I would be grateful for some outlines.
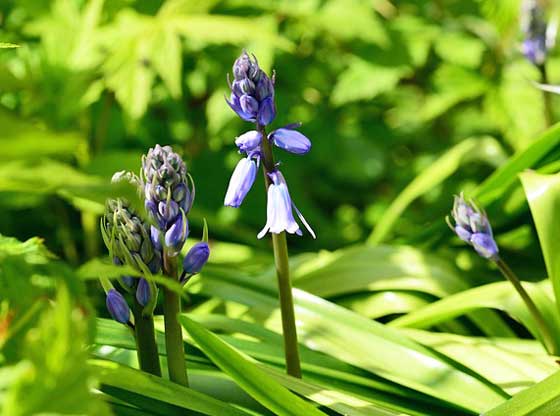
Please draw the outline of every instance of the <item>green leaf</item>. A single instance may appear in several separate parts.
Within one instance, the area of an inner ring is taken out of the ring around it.
[[[478,187],[473,196],[483,205],[487,205],[499,198],[510,189],[510,185],[517,181],[517,174],[528,168],[536,168],[542,159],[553,150],[557,148],[560,143],[560,124],[557,124],[545,132],[538,138],[527,148],[516,153],[508,161],[495,171]]]
[[[425,170],[417,176],[414,179],[397,197],[386,210],[374,229],[368,240],[369,244],[379,244],[389,235],[395,223],[411,202],[442,182],[457,171],[462,164],[469,161],[480,159],[487,160],[504,158],[503,152],[495,139],[488,137],[481,138],[471,138],[463,141],[448,150]]]
[[[532,387],[518,394],[506,402],[485,413],[484,416],[551,416],[557,414],[560,409],[560,372],[558,372]]]
[[[85,414],[94,416],[110,414],[106,404],[92,394],[91,389],[96,383],[86,362],[87,353],[84,347],[87,333],[87,323],[80,308],[71,297],[68,288],[61,283],[55,300],[50,307],[44,309],[37,325],[23,332],[24,340],[18,353],[20,357],[19,371],[7,390],[3,399],[3,414],[13,416],[37,414]]]
[[[541,344],[536,341],[513,338],[494,338],[472,337],[413,329],[402,329],[406,334],[417,341],[445,355],[482,375],[511,394],[515,394],[522,390],[532,386],[557,371],[558,367],[554,357],[548,356]]]
[[[421,328],[425,328],[458,316],[467,312],[481,308],[493,308],[505,311],[525,325],[536,337],[540,338],[540,334],[532,316],[519,296],[509,282],[497,282],[473,288],[447,297],[396,319],[388,325],[400,327],[407,326]],[[555,340],[560,339],[560,320],[555,310],[555,305],[545,292],[546,282],[540,285],[524,282],[524,286],[528,291],[547,322],[551,324]]]
[[[453,32],[449,33],[441,33],[435,42],[435,51],[442,59],[450,63],[460,65],[471,68],[475,68],[480,65],[485,48],[484,43],[479,39],[460,32]]]
[[[222,370],[228,374],[246,391],[258,401],[276,414],[284,416],[311,415],[324,415],[313,406],[291,393],[276,381],[270,378],[250,359],[195,322],[181,315],[179,319],[183,326],[200,347]]]
[[[530,171],[519,174],[522,183],[535,225],[545,262],[549,278],[552,284],[558,310],[560,313],[560,240],[559,236],[560,226],[558,214],[560,205],[560,174],[552,175],[544,175]],[[558,333],[556,337],[558,340]]]
[[[90,360],[90,365],[96,372],[101,384],[101,389],[112,395],[133,405],[149,411],[162,410],[162,404],[174,405],[182,409],[193,410],[211,416],[222,416],[226,415],[237,416],[245,416],[249,413],[194,390],[143,372],[105,360]]]
[[[15,44],[10,43],[0,42],[0,49],[7,48],[16,48],[20,46]]]
[[[72,158],[77,152],[79,147],[86,139],[79,132],[56,132],[30,121],[19,118],[15,115],[3,110],[0,113],[0,124],[2,127],[0,131],[0,145],[2,149],[0,153],[0,161],[12,161],[15,159],[39,159],[45,157],[58,157],[66,159]]]
[[[329,302],[297,289],[293,290],[298,326],[298,338],[302,344],[397,383],[464,408],[479,412],[487,409],[502,401],[506,394],[487,381],[478,379],[447,363],[431,352],[393,329],[367,319]],[[255,313],[256,318],[266,319],[266,327],[281,332],[281,324],[275,291],[268,286],[257,282],[253,279],[242,279],[237,272],[230,277],[222,275],[218,278],[211,278],[207,272],[200,281],[202,293],[240,302],[251,306]]]
[[[381,46],[388,46],[389,42],[388,36],[382,23],[375,13],[372,7],[365,2],[358,0],[328,0],[324,5],[311,19],[310,23],[318,25],[326,32],[340,39],[350,41],[356,39],[360,39]]]
[[[406,67],[395,67],[383,66],[370,63],[356,57],[351,60],[350,65],[345,71],[340,74],[332,92],[330,99],[335,106],[340,106],[354,101],[363,100],[370,100],[382,93],[392,90],[401,78],[410,72],[410,69]]]

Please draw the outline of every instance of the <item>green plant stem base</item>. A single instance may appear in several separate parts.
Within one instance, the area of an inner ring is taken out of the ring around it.
[[[164,301],[163,305],[166,348],[168,369],[170,380],[175,382],[184,386],[189,386],[186,370],[186,364],[182,334],[182,329],[177,318],[180,312],[180,298],[177,293],[164,287]],[[166,275],[171,279],[177,280],[177,257],[171,257],[166,253],[164,256],[164,270]]]
[[[144,371],[157,376],[161,376],[161,369],[155,335],[153,315],[143,316],[142,312],[143,308],[135,298],[134,301],[133,310],[135,321],[135,335],[137,347],[137,353],[140,369]]]

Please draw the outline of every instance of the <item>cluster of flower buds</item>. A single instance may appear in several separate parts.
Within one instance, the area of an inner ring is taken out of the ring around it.
[[[260,68],[256,59],[252,60],[250,56],[244,51],[241,56],[237,59],[233,67],[234,80],[231,84],[228,74],[228,81],[231,91],[230,100],[226,100],[230,106],[243,120],[260,124],[265,126],[269,124],[274,120],[276,113],[274,98],[274,76],[270,79],[265,72]]]
[[[152,243],[149,226],[135,213],[128,202],[122,199],[109,199],[106,204],[105,214],[101,221],[101,230],[104,241],[113,258],[113,262],[118,265],[126,264],[132,266],[141,275],[158,273],[161,267],[162,261],[161,253]],[[136,298],[141,305],[155,304],[157,295],[155,285],[151,284],[144,278],[135,279],[131,276],[124,276],[119,280],[127,291],[135,291]]]
[[[479,255],[484,258],[494,260],[498,259],[499,251],[493,236],[492,229],[485,212],[481,210],[473,203],[466,202],[462,194],[454,197],[454,204],[451,214],[455,222],[454,226],[450,221],[448,216],[446,219],[449,225],[459,238],[472,246]]]
[[[145,206],[150,222],[144,222],[132,209],[127,201],[120,199],[107,201],[105,214],[101,222],[102,236],[116,265],[128,264],[138,271],[139,277],[157,273],[161,270],[164,251],[169,256],[177,256],[188,237],[188,226],[187,215],[191,208],[194,198],[194,184],[181,157],[169,147],[156,145],[142,160],[142,179],[130,172],[117,172],[113,177],[113,182],[126,181],[138,187],[145,200]],[[119,280],[124,289],[130,292],[134,291],[136,299],[146,313],[152,313],[157,299],[157,286],[149,279],[124,276]],[[183,272],[181,276],[181,283],[185,283],[190,277],[198,273],[209,259],[210,251],[207,241],[203,241],[194,245],[187,254],[183,262]],[[114,319],[122,323],[125,317],[125,310],[129,311],[126,301],[118,291],[112,289],[107,292],[107,306]]]
[[[311,141],[296,129],[300,128],[300,123],[291,124],[273,131],[264,137],[265,126],[272,122],[276,114],[274,99],[274,76],[271,80],[264,71],[259,68],[256,58],[253,59],[244,51],[240,57],[236,60],[233,67],[234,81],[230,86],[232,93],[228,104],[242,119],[256,124],[256,130],[249,131],[236,138],[235,143],[241,153],[247,156],[239,161],[230,179],[224,202],[224,206],[239,207],[255,181],[257,169],[264,155],[262,146],[272,144],[289,152],[300,155],[307,153],[311,148]],[[301,231],[293,216],[292,207],[302,222],[315,239],[314,233],[292,201],[284,178],[276,164],[274,169],[266,173],[271,180],[268,189],[267,216],[267,222],[262,231],[258,234],[258,238],[262,238],[267,232],[280,233],[284,231],[301,235]]]
[[[522,5],[521,18],[521,28],[524,38],[521,49],[526,58],[535,65],[539,66],[544,64],[549,50],[554,46],[556,39],[557,25],[556,21],[547,23],[545,16],[545,10],[538,0],[525,0]]]
[[[145,203],[146,210],[153,223],[151,230],[152,238],[156,247],[164,247],[170,256],[174,256],[178,254],[183,246],[189,233],[187,215],[192,205],[194,198],[194,188],[189,188],[189,177],[185,164],[179,155],[172,150],[170,146],[163,146],[158,145],[150,149],[148,153],[142,160],[142,181],[144,189]]]

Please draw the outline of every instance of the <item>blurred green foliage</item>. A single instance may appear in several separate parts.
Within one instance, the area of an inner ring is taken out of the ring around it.
[[[476,414],[554,372],[556,364],[534,345],[514,337],[539,336],[510,287],[496,282],[497,274],[452,235],[442,220],[451,207],[453,194],[463,190],[477,198],[488,211],[502,252],[528,281],[541,279],[547,273],[524,192],[517,175],[529,167],[547,175],[560,171],[560,128],[545,125],[543,94],[532,85],[540,73],[519,53],[519,0],[164,0],[3,0],[0,11],[0,415],[37,413],[108,414],[100,395],[111,395],[112,410],[134,415],[157,409],[222,411],[225,405],[262,413],[270,398],[258,391],[255,399],[214,386],[233,384],[210,360],[216,353],[239,354],[186,320],[206,349],[189,346],[189,365],[199,386],[195,402],[177,397],[170,382],[159,384],[149,377],[104,361],[87,364],[88,344],[96,356],[134,365],[129,333],[98,319],[99,334],[93,336],[93,312],[106,316],[99,287],[89,292],[81,281],[116,271],[100,258],[106,255],[98,229],[105,197],[120,195],[139,203],[131,187],[109,184],[114,171],[139,169],[141,155],[157,143],[169,144],[182,153],[195,180],[197,198],[189,220],[196,236],[207,218],[213,255],[206,272],[189,283],[192,316],[240,351],[259,360],[258,371],[250,361],[237,363],[262,377],[261,370],[277,380],[270,386],[289,389],[335,411],[345,412],[351,404],[368,402],[363,414],[378,414],[378,407],[428,416],[435,405],[444,414]],[[304,158],[278,151],[293,199],[317,233],[318,239],[289,237],[291,260],[298,312],[302,318],[301,338],[306,374],[316,385],[294,382],[274,372],[282,363],[272,265],[267,241],[255,237],[266,221],[265,189],[258,183],[238,210],[223,207],[224,192],[238,157],[233,140],[248,128],[225,104],[226,75],[243,48],[256,55],[265,71],[276,70],[277,126],[300,120],[314,147]],[[549,214],[557,208],[555,196],[531,202],[548,269],[555,270],[556,224]],[[470,392],[448,382],[437,385],[410,370],[433,359],[469,386],[474,375],[478,383]],[[548,272],[554,283],[533,285],[539,304],[553,317],[558,274]],[[560,58],[553,50],[547,63],[550,81],[560,83]],[[530,175],[526,191],[557,179]],[[479,344],[496,354],[506,354],[511,366],[488,358]],[[551,97],[555,119],[560,118],[558,97]],[[397,345],[410,358],[404,362],[393,354]],[[90,394],[100,377],[104,393]],[[233,335],[247,331],[258,343]],[[341,401],[320,395],[319,385]],[[227,374],[239,370],[216,361]],[[370,357],[373,346],[384,372]],[[430,326],[451,335],[418,330]],[[39,378],[46,388],[31,394]],[[483,336],[508,337],[508,341],[477,338]]]
[[[1,232],[25,238],[40,234],[57,253],[64,253],[63,245],[76,244],[77,257],[83,258],[83,236],[79,229],[81,220],[73,206],[28,194],[10,181],[31,168],[41,180],[39,186],[50,190],[58,180],[68,183],[108,179],[115,170],[137,169],[139,156],[156,143],[169,144],[183,151],[197,183],[197,201],[192,221],[199,228],[203,217],[208,217],[215,238],[255,244],[254,234],[264,223],[265,196],[257,186],[239,211],[220,206],[235,159],[233,140],[245,127],[223,102],[227,87],[225,76],[242,47],[256,54],[264,69],[277,71],[278,125],[295,120],[303,121],[303,132],[313,140],[313,150],[305,159],[286,154],[279,155],[291,167],[286,173],[294,199],[318,231],[319,240],[291,239],[296,250],[334,248],[365,239],[382,217],[383,211],[404,187],[450,147],[477,137],[493,137],[492,146],[479,146],[447,170],[446,181],[440,180],[414,197],[414,203],[386,235],[408,236],[440,218],[449,206],[445,195],[481,180],[511,152],[527,147],[544,126],[542,95],[527,82],[539,74],[518,52],[517,1],[481,2],[437,1],[370,2],[357,0],[253,1],[236,0],[220,1],[39,1],[11,0],[1,4],[1,40],[21,45],[0,55],[1,159],[9,163],[0,175]],[[554,57],[550,63],[551,79],[559,78],[560,62]],[[42,214],[46,208],[57,217]]]

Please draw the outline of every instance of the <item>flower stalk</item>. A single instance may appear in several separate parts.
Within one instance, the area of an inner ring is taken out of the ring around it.
[[[297,333],[290,275],[288,251],[286,235],[285,231],[280,233],[271,233],[278,285],[279,300],[280,306],[282,323],[286,369],[288,374],[298,378],[302,378],[298,344]],[[273,172],[275,168],[275,163],[271,145],[267,138],[265,126],[261,125],[257,125],[258,131],[262,133],[263,138],[261,143],[262,153],[262,163],[265,180],[265,188],[267,189],[272,183],[269,173]]]
[[[463,194],[454,197],[454,203],[451,215],[453,222],[447,216],[446,220],[449,226],[461,240],[472,246],[478,255],[495,263],[503,275],[512,285],[522,299],[533,318],[536,324],[544,346],[548,353],[552,355],[558,355],[559,351],[556,343],[553,337],[551,329],[538,308],[522,285],[520,280],[499,255],[499,248],[494,238],[492,228],[485,212],[479,208],[472,202],[465,201]]]
[[[161,366],[160,366],[158,350],[155,338],[154,322],[152,314],[143,314],[143,307],[135,297],[133,304],[133,308],[135,337],[137,346],[137,353],[140,369],[144,371],[161,377]]]
[[[286,181],[279,169],[272,150],[272,145],[294,154],[303,155],[311,149],[311,141],[297,130],[301,123],[290,124],[267,134],[266,127],[274,121],[276,114],[276,106],[274,100],[274,91],[275,75],[269,77],[259,66],[255,56],[251,57],[244,50],[233,65],[234,82],[228,78],[231,94],[227,103],[241,119],[255,124],[256,130],[249,131],[236,138],[235,143],[241,153],[247,157],[240,161],[232,174],[224,200],[224,205],[238,208],[253,185],[258,167],[262,162],[267,202],[267,222],[256,238],[262,238],[270,232],[272,240],[278,284],[279,300],[281,312],[287,374],[301,379],[301,371],[290,274],[286,233],[302,235],[302,231],[294,216],[294,211],[310,234],[315,238],[315,234],[291,198]]]
[[[544,106],[544,113],[546,128],[550,127],[554,124],[554,120],[552,102],[551,95],[548,91],[542,90]],[[537,66],[539,70],[541,79],[541,84],[545,85],[549,85],[548,75],[546,67],[546,63],[543,63]]]
[[[165,335],[168,371],[170,380],[185,386],[189,385],[187,376],[185,355],[182,334],[182,329],[178,320],[178,316],[181,310],[180,301],[180,296],[174,291],[168,288],[164,288],[164,302],[163,304]],[[176,256],[170,256],[169,252],[164,252],[163,263],[163,269],[166,276],[174,281],[178,281],[178,268]]]
[[[549,354],[554,355],[558,355],[560,351],[559,351],[555,342],[550,328],[543,316],[534,302],[522,285],[521,282],[517,276],[509,267],[505,261],[504,261],[499,257],[493,260],[503,275],[514,287],[524,302],[536,323],[542,338],[542,343]]]

